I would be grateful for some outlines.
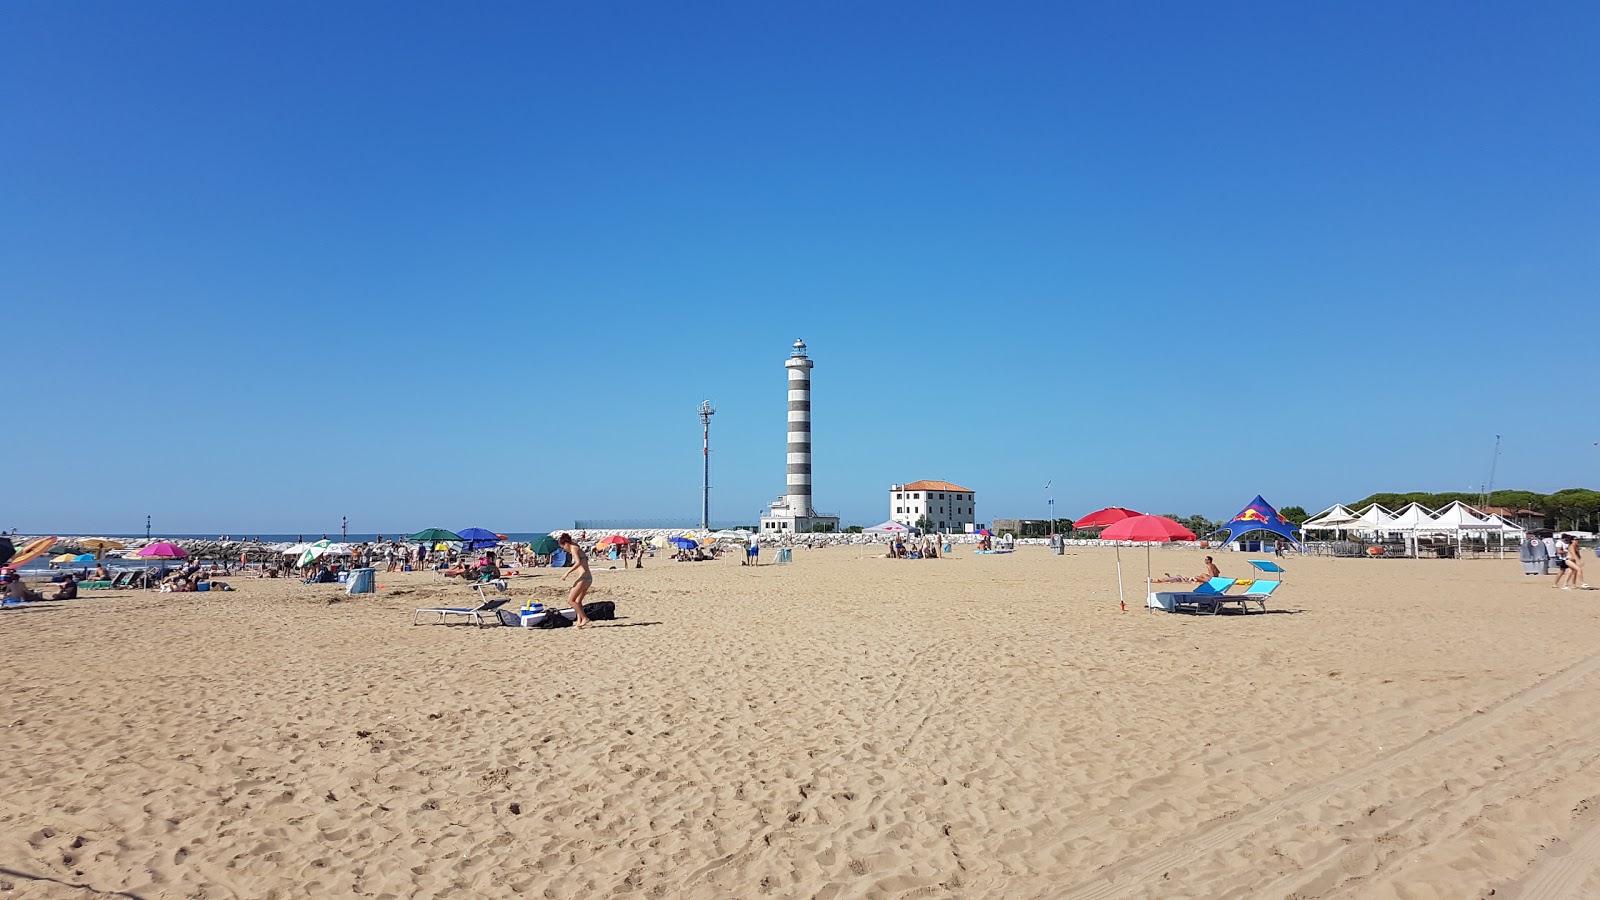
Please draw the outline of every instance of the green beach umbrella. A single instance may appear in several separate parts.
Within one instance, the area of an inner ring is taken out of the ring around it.
[[[329,552],[331,541],[324,539],[312,544],[304,550],[298,559],[297,566],[304,567]]]
[[[555,538],[549,535],[545,535],[530,542],[529,547],[530,551],[536,554],[544,555],[552,553],[559,548],[559,544]]]
[[[459,542],[463,539],[453,532],[439,528],[430,528],[408,537],[406,541],[423,542]]]

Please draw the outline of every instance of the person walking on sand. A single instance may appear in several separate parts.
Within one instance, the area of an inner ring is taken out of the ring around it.
[[[1568,534],[1565,538],[1565,545],[1564,568],[1557,574],[1556,585],[1563,589],[1570,590],[1575,587],[1587,590],[1590,586],[1583,580],[1583,566],[1581,546],[1577,537]],[[1567,585],[1560,584],[1564,578],[1568,581]]]
[[[593,578],[587,556],[570,534],[563,532],[558,539],[558,544],[570,555],[574,564],[562,578],[563,582],[575,572],[578,576],[568,597],[568,601],[576,614],[575,625],[580,628],[587,627],[590,623],[583,610],[582,600],[592,586]]]

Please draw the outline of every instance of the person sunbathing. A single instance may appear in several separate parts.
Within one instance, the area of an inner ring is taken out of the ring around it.
[[[446,577],[458,577],[466,575],[469,571],[473,571],[463,561],[443,570],[442,574]]]

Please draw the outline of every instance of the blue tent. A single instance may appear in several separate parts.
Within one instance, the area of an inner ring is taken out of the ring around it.
[[[1282,516],[1259,495],[1255,499],[1220,529],[1229,532],[1228,541],[1237,541],[1242,534],[1254,531],[1266,531],[1299,545],[1299,540],[1294,536],[1298,528]]]

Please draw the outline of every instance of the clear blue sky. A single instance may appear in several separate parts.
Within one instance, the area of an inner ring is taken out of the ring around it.
[[[391,531],[435,525],[529,531],[582,517],[698,517],[701,398],[714,400],[713,518],[751,520],[784,486],[784,357],[796,336],[813,348],[817,505],[857,523],[883,520],[889,482],[941,477],[976,489],[980,518],[1042,514],[1049,479],[1064,515],[1112,504],[1223,517],[1255,496],[1314,508],[1380,490],[1463,490],[1486,479],[1495,433],[1506,435],[1497,483],[1542,491],[1600,482],[1595,364],[1600,237],[1600,3],[1108,4],[780,3],[147,3],[23,1],[0,11],[0,81],[7,87],[0,155],[0,264],[12,409],[80,423],[22,430],[1,452],[9,476],[0,525],[31,531],[138,531],[147,512],[164,532],[251,531]]]

